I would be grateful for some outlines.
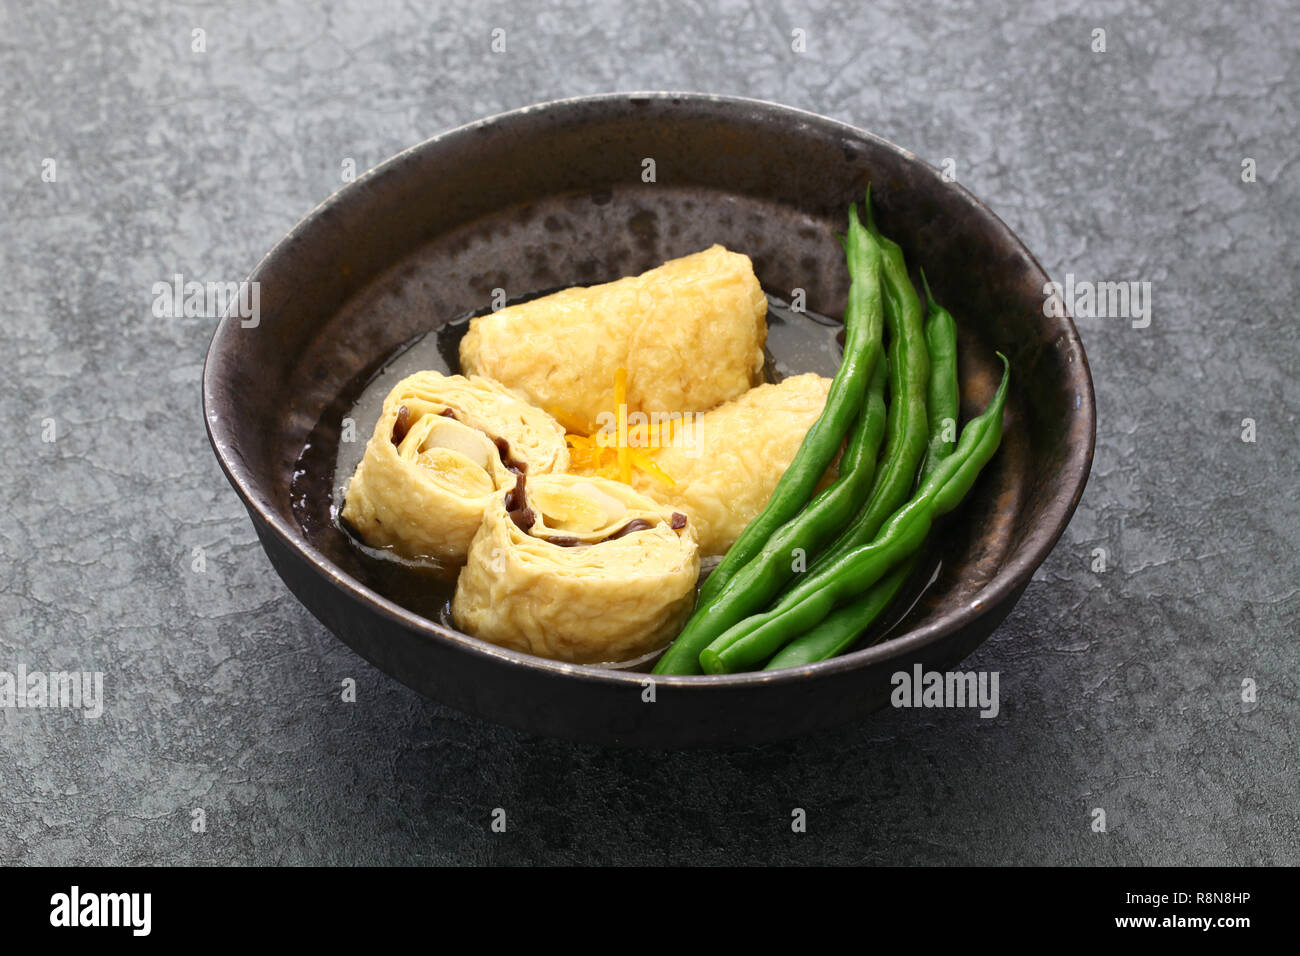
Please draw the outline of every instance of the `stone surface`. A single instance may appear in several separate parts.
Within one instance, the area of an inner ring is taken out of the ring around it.
[[[277,4],[78,3],[0,11],[0,352],[0,487],[0,668],[102,670],[108,706],[98,721],[69,711],[0,709],[0,863],[798,862],[1155,864],[1300,862],[1297,429],[1296,253],[1300,6],[1275,0],[1242,9],[1218,3],[896,3],[550,4],[527,16],[507,2]],[[420,698],[353,656],[291,598],[270,569],[206,442],[199,406],[199,376],[213,319],[154,317],[152,284],[174,276],[237,281],[292,224],[337,187],[346,157],[362,170],[420,139],[481,116],[561,95],[654,88],[707,90],[783,101],[868,128],[955,172],[1020,234],[1054,277],[1150,281],[1154,308],[1147,329],[1123,319],[1080,319],[1098,390],[1099,432],[1094,474],[1072,526],[1005,625],[967,663],[1001,673],[1002,714],[988,721],[969,711],[894,711],[818,738],[724,753],[609,752],[511,733]],[[808,811],[807,834],[790,832],[794,807]],[[489,831],[495,807],[507,809],[507,833]],[[357,680],[357,703],[339,700],[345,677]],[[505,29],[506,52],[490,51],[493,29]],[[791,51],[794,29],[806,30],[806,54]],[[1245,157],[1257,163],[1257,182],[1241,181]],[[1243,680],[1255,681],[1258,701],[1243,704]],[[1107,571],[1093,572],[1095,548],[1106,549]],[[1256,422],[1256,442],[1241,441],[1245,418]]]

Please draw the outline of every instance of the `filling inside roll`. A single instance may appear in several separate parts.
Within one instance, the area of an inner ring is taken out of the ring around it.
[[[482,432],[445,417],[424,416],[416,427],[410,428],[398,443],[398,427],[394,429],[393,438],[398,444],[398,456],[429,470],[431,479],[456,494],[465,497],[489,495],[495,488],[491,467],[499,453],[496,445]],[[408,407],[404,404],[399,410],[399,422],[402,410]]]
[[[522,473],[506,502],[507,512],[518,528],[531,536],[561,547],[573,547],[598,544],[618,539],[635,532],[653,528],[664,516],[633,512],[622,500],[590,481],[576,481],[569,485],[546,484],[525,499],[526,480]],[[687,516],[674,511],[667,519],[670,528],[675,531],[686,528]]]
[[[700,568],[697,541],[685,515],[667,510],[628,486],[601,478],[556,474],[532,477],[519,474],[513,487],[488,506],[458,582],[452,610],[458,628],[488,641],[556,659],[582,663],[623,661],[651,652],[668,641],[690,609]]]
[[[363,458],[349,484],[342,516],[366,543],[390,549],[406,557],[461,562],[482,519],[483,510],[494,495],[513,487],[518,476],[566,468],[569,462],[562,429],[549,415],[522,402],[501,385],[487,380],[422,372],[401,381],[389,394]]]

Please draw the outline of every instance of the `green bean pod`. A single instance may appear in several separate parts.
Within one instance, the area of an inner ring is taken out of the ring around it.
[[[959,395],[956,324],[951,314],[936,302],[924,273],[921,269],[921,276],[926,298],[927,313],[925,335],[930,361],[930,374],[927,392],[927,408],[929,420],[929,439],[926,457],[921,470],[921,481],[925,480],[952,451],[955,443],[957,417],[959,412]]]
[[[907,559],[874,584],[860,597],[830,613],[822,622],[781,649],[765,666],[764,670],[774,670],[807,665],[835,657],[850,648],[866,630],[892,602],[919,562],[920,552]]]
[[[953,510],[962,500],[1000,444],[1002,419],[1009,379],[1009,365],[1004,355],[998,353],[1005,369],[995,397],[983,414],[967,424],[952,455],[943,461],[906,504],[893,515],[872,542],[855,549],[799,581],[770,611],[745,619],[720,636],[700,654],[701,666],[710,674],[730,673],[756,667],[797,637],[824,621],[835,607],[861,594],[920,549],[935,519]]]
[[[825,620],[781,649],[767,664],[765,669],[772,670],[805,665],[829,659],[848,650],[891,604],[920,561],[919,551],[869,588],[865,593],[832,612]],[[959,391],[957,373],[956,326],[952,316],[935,302],[923,270],[921,274],[927,300],[926,340],[931,363],[927,400],[929,420],[929,446],[922,474],[923,483],[952,452],[955,443],[947,437],[950,429],[954,431],[959,409]]]
[[[882,268],[885,290],[885,319],[889,333],[890,402],[884,460],[877,472],[874,486],[864,508],[854,520],[817,558],[808,573],[827,565],[855,548],[872,540],[886,519],[907,500],[915,487],[917,474],[926,451],[928,438],[927,395],[930,363],[925,338],[920,301],[909,278],[901,247],[880,234],[868,209],[868,229],[879,241],[883,251]]]
[[[878,243],[859,220],[856,205],[849,206],[849,227],[844,242],[851,280],[845,315],[846,338],[843,361],[833,380],[823,411],[806,436],[795,456],[778,483],[763,511],[750,523],[702,587],[695,616],[655,665],[654,674],[700,674],[698,654],[718,632],[711,632],[701,641],[690,626],[702,617],[728,583],[762,550],[777,530],[799,515],[841,444],[847,430],[860,416],[870,383],[883,358],[882,254]]]

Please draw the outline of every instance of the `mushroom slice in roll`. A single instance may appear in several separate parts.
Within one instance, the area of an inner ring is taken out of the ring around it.
[[[517,473],[540,474],[569,467],[563,429],[549,415],[519,400],[502,385],[484,378],[446,376],[430,371],[417,373],[400,381],[386,397],[378,423],[347,489],[342,516],[368,545],[390,549],[405,557],[462,562],[488,503],[497,492],[514,487]]]
[[[602,478],[554,474],[516,478],[516,487],[491,499],[457,584],[452,610],[456,625],[465,632],[502,646],[573,663],[624,662],[660,648],[673,637],[691,610],[699,568],[697,541],[685,515],[667,510],[628,486]]]

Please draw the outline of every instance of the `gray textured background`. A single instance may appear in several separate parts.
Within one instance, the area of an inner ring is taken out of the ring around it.
[[[1300,863],[1297,749],[1297,460],[1297,220],[1300,215],[1300,7],[1294,3],[944,3],[728,3],[552,4],[526,18],[507,2],[278,4],[6,3],[0,10],[0,350],[0,488],[0,668],[104,670],[109,709],[97,723],[68,712],[0,710],[0,862],[461,862]],[[819,738],[722,754],[610,752],[515,734],[428,702],[356,659],[286,593],[207,446],[199,406],[199,375],[213,320],[154,318],[151,285],[177,272],[202,280],[239,280],[295,221],[338,187],[345,156],[363,170],[409,144],[477,117],[553,97],[619,89],[691,89],[771,98],[869,128],[937,164],[952,156],[958,177],[1016,229],[1054,277],[1152,281],[1156,308],[1148,330],[1115,319],[1079,321],[1097,384],[1100,425],[1094,475],[1072,525],[1010,619],[968,663],[1001,673],[1002,716],[985,722],[970,712],[892,712]],[[791,807],[808,810],[808,833],[790,833]],[[359,702],[339,702],[339,681],[356,677]],[[509,832],[490,834],[489,813],[508,810]],[[506,29],[507,53],[488,51],[492,28]],[[1241,182],[1242,158],[1258,161],[1258,183]],[[1095,547],[1110,553],[1106,574],[1089,570]],[[1258,703],[1242,705],[1242,679],[1257,681]],[[807,54],[790,51],[793,28],[807,30]],[[207,811],[207,833],[191,832],[191,809]],[[1107,53],[1089,49],[1094,27],[1107,30]],[[1245,417],[1257,420],[1258,442],[1239,440]],[[193,28],[206,29],[207,53],[191,52]],[[57,182],[40,179],[45,157],[57,160]],[[191,571],[193,548],[206,549],[206,572]],[[1107,833],[1089,828],[1096,807],[1107,812]],[[58,441],[40,440],[47,417],[58,421]]]

